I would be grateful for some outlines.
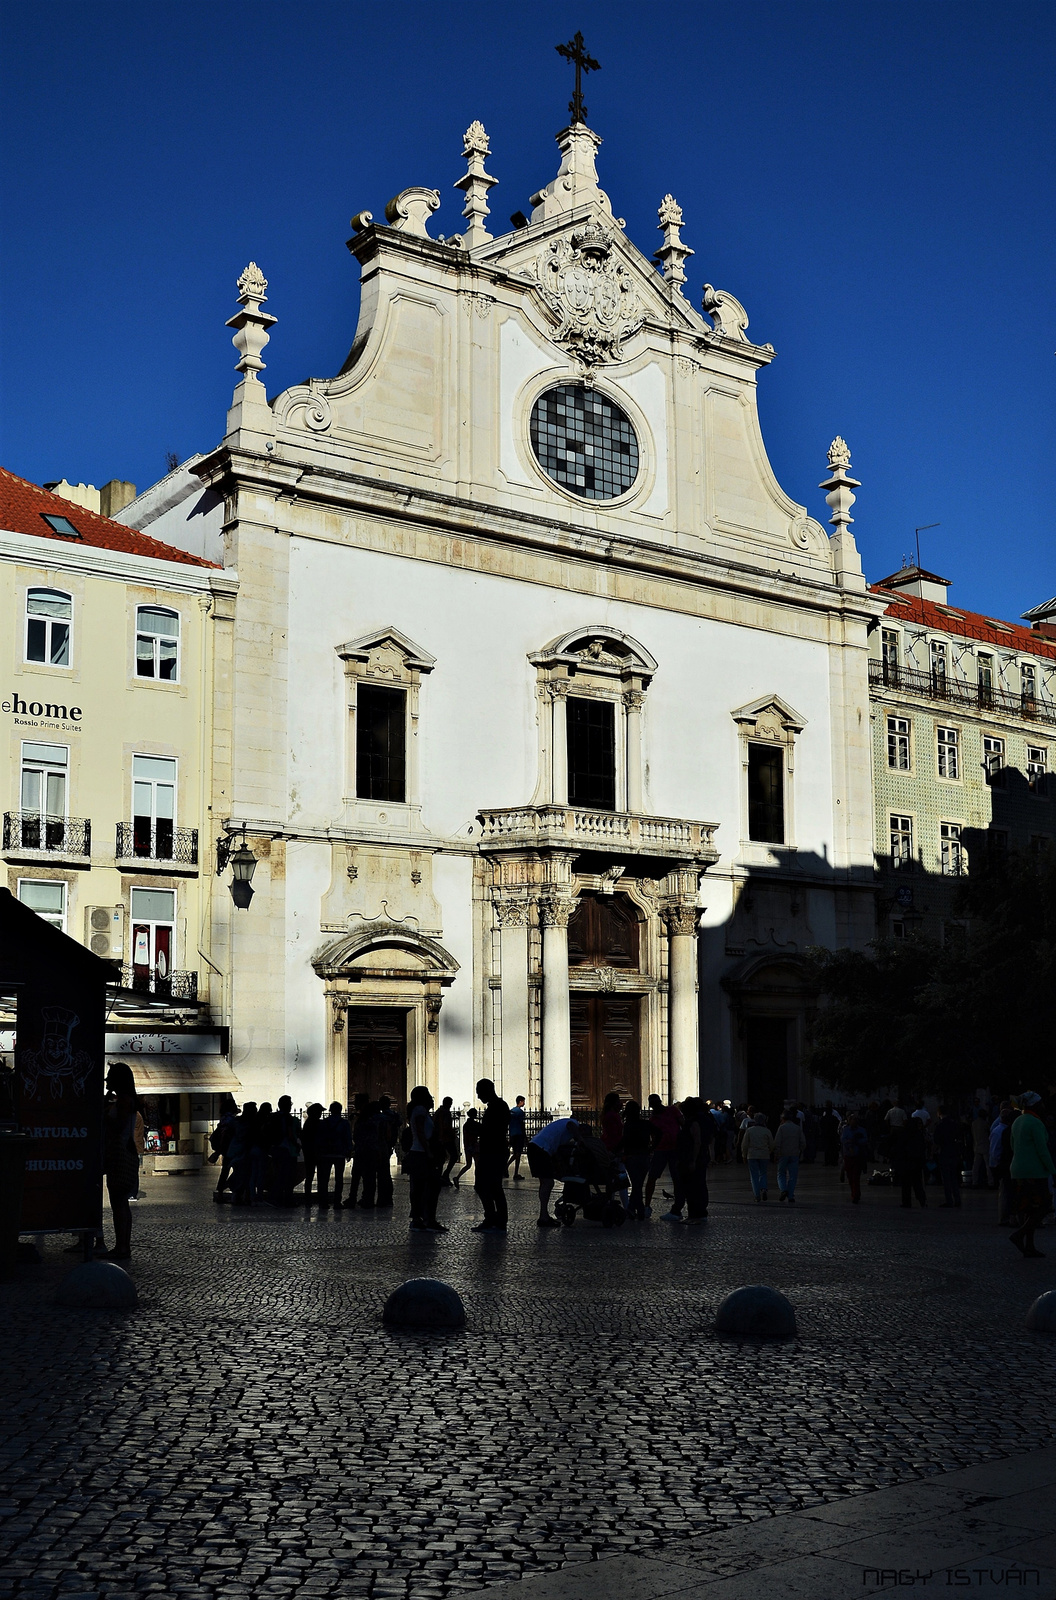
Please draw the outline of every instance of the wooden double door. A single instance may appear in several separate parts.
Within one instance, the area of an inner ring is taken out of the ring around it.
[[[571,1050],[571,1093],[573,1106],[600,1107],[608,1093],[617,1092],[624,1098],[641,1098],[640,1033],[640,996],[603,993],[582,994],[573,993],[570,997]]]
[[[357,1093],[366,1093],[373,1101],[387,1094],[397,1106],[403,1107],[407,1097],[407,1011],[386,1007],[352,1007],[347,1013],[347,1104],[352,1104]]]

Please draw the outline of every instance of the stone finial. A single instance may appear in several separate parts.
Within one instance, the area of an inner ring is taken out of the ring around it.
[[[263,349],[270,339],[269,329],[277,321],[276,317],[262,311],[261,304],[266,298],[267,281],[257,264],[251,261],[237,280],[238,296],[242,309],[225,325],[236,330],[232,342],[241,357],[235,368],[242,373],[245,381],[259,382],[258,374],[266,367],[260,357]]]
[[[664,234],[663,244],[654,254],[654,259],[659,262],[666,282],[672,290],[681,294],[686,278],[684,263],[694,252],[681,241],[680,231],[683,221],[682,209],[669,192],[658,209],[659,228]]]
[[[715,333],[725,338],[747,343],[746,329],[750,323],[745,309],[738,300],[726,291],[717,290],[707,283],[704,287],[702,304],[704,312],[712,319]]]
[[[837,435],[828,450],[829,477],[818,486],[826,491],[826,501],[832,513],[829,520],[834,530],[830,538],[833,567],[837,580],[842,587],[864,589],[860,557],[850,527],[853,520],[849,512],[856,499],[853,491],[862,485],[849,474],[850,451],[845,441]]]
[[[440,206],[440,196],[437,190],[421,187],[411,187],[401,192],[386,204],[385,219],[394,230],[422,238],[430,238],[426,225],[429,218]]]
[[[475,119],[463,135],[463,155],[468,165],[467,173],[453,186],[464,191],[466,202],[462,214],[469,223],[460,240],[462,247],[467,250],[490,240],[494,236],[484,227],[484,219],[490,214],[486,196],[497,180],[485,172],[484,161],[490,152],[489,139],[481,122]]]
[[[597,152],[602,141],[599,136],[582,123],[574,123],[556,135],[562,158],[557,177],[531,198],[531,224],[551,220],[592,202],[610,217],[613,211],[608,196],[600,189],[596,165]]]

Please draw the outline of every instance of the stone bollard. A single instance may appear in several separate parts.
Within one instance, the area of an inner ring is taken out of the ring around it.
[[[386,1325],[393,1327],[457,1330],[465,1327],[466,1319],[464,1305],[455,1288],[439,1280],[419,1278],[406,1281],[390,1295],[384,1306],[383,1320]]]
[[[115,1263],[107,1261],[91,1261],[79,1265],[66,1274],[59,1285],[55,1298],[58,1305],[74,1308],[127,1309],[137,1306],[138,1294],[132,1278]]]
[[[796,1337],[796,1321],[793,1306],[783,1295],[769,1287],[756,1285],[743,1287],[729,1294],[720,1306],[716,1315],[715,1330],[720,1335],[748,1337],[775,1340]]]
[[[1032,1305],[1025,1318],[1027,1328],[1035,1332],[1056,1334],[1056,1290],[1051,1290],[1041,1295]]]

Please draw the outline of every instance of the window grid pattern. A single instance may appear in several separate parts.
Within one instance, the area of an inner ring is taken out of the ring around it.
[[[914,864],[913,833],[913,823],[910,817],[892,814],[890,818],[890,841],[892,865],[897,870],[911,870]]]
[[[892,716],[887,718],[887,732],[888,766],[894,770],[910,771],[910,724],[908,719]]]
[[[948,779],[960,779],[959,745],[959,731],[951,727],[938,726],[937,733],[938,770],[940,777]]]
[[[531,443],[541,467],[552,480],[572,493],[588,499],[609,500],[624,494],[633,486],[639,470],[639,447],[633,427],[625,413],[607,397],[582,385],[562,385],[546,391],[534,404],[530,424]]]

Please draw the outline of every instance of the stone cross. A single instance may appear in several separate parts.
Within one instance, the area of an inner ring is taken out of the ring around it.
[[[586,124],[587,110],[582,97],[582,73],[600,70],[600,64],[586,52],[582,31],[577,31],[573,39],[566,44],[560,44],[555,47],[558,53],[575,65],[575,85],[573,97],[569,104],[571,125]]]

